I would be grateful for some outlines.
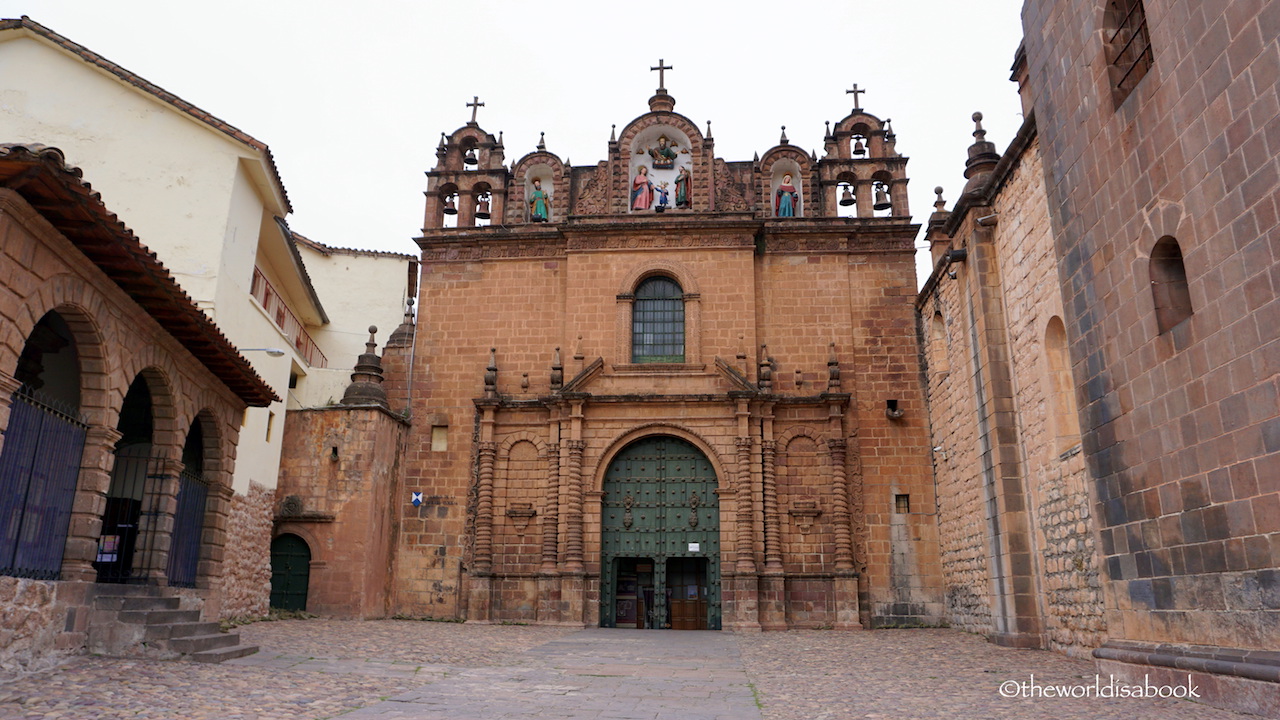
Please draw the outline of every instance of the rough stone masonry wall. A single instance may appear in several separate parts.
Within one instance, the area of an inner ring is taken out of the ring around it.
[[[11,577],[0,577],[0,606],[5,609],[0,615],[0,681],[22,672],[36,670],[56,664],[59,658],[53,651],[58,633],[62,630],[55,596],[57,583]]]
[[[229,514],[222,586],[221,617],[260,617],[268,614],[271,578],[270,549],[273,518],[273,492],[258,483],[251,483],[247,495],[236,494],[232,501],[232,508]]]
[[[1099,565],[1091,523],[1092,515],[1085,463],[1078,449],[1079,435],[1065,452],[1060,448],[1050,400],[1051,388],[1045,336],[1050,318],[1063,315],[1038,143],[1031,142],[993,203],[1000,219],[996,234],[996,251],[1000,267],[1013,368],[1017,418],[1023,448],[1032,521],[1039,553],[1039,579],[1045,612],[1044,624],[1051,648],[1082,656],[1102,643],[1105,627]]]

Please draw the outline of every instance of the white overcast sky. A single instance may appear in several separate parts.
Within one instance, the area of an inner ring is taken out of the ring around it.
[[[288,219],[294,230],[326,244],[417,253],[412,238],[421,233],[425,179],[441,132],[451,132],[471,117],[465,103],[480,95],[479,124],[489,132],[504,131],[508,164],[533,150],[543,130],[549,150],[579,166],[604,159],[612,123],[621,127],[645,111],[658,79],[649,69],[661,58],[674,67],[665,78],[677,110],[702,127],[711,119],[718,157],[743,161],[776,145],[782,124],[792,144],[821,153],[825,121],[841,120],[854,104],[845,91],[857,82],[865,110],[893,122],[899,152],[909,157],[910,203],[916,222],[927,221],[937,184],[950,205],[963,185],[963,164],[972,136],[971,112],[983,110],[989,138],[1004,150],[1023,120],[1009,69],[1021,37],[1020,0],[824,0],[646,3],[494,0],[367,0],[363,3],[287,0],[188,2],[169,0],[0,0],[0,17],[24,14],[240,128],[271,146],[295,211]]]

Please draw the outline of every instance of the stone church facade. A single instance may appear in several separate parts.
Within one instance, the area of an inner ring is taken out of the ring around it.
[[[384,527],[395,546],[377,550],[377,565],[389,569],[390,587],[344,605],[366,616],[397,613],[483,622],[726,629],[849,628],[942,622],[942,603],[927,425],[912,318],[914,226],[907,207],[905,165],[888,124],[859,108],[828,131],[822,157],[782,140],[755,160],[728,162],[715,156],[714,138],[674,110],[675,99],[660,87],[645,113],[609,137],[607,158],[595,165],[571,167],[540,143],[538,149],[505,166],[503,142],[473,120],[441,140],[427,190],[417,322],[408,317],[382,354],[386,406],[383,439],[402,438],[390,516],[373,523],[345,520],[340,496],[365,507],[369,492],[352,484],[316,492],[316,448],[349,444],[383,458],[396,454],[353,437],[359,402],[290,419],[303,450],[286,453],[279,494],[298,498],[279,530],[296,529],[328,574],[340,548],[376,546],[370,527]],[[323,585],[313,581],[310,603],[325,603]],[[338,582],[332,592],[350,592],[351,582]]]

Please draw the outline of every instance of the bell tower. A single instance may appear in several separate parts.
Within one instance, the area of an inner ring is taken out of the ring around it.
[[[428,179],[423,230],[449,227],[466,228],[489,224],[491,216],[501,217],[505,206],[508,171],[504,164],[504,150],[501,133],[497,138],[481,129],[477,121],[478,110],[485,105],[477,96],[467,105],[471,110],[471,120],[450,135],[442,134],[436,150],[437,165],[426,173]]]
[[[825,153],[820,166],[820,172],[825,214],[863,218],[880,217],[906,218],[910,215],[906,189],[908,179],[905,173],[907,159],[899,154],[895,148],[896,138],[889,119],[882,120],[866,112],[859,101],[859,96],[867,91],[855,85],[845,93],[854,95],[855,105],[850,114],[825,134]]]

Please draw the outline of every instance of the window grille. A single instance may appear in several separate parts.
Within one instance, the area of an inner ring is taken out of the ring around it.
[[[673,280],[666,277],[652,277],[642,282],[636,291],[633,313],[633,328],[632,361],[636,363],[684,363],[684,305],[682,288]]]
[[[1142,0],[1110,0],[1111,34],[1108,40],[1113,88],[1117,97],[1117,102],[1121,102],[1145,75],[1153,63],[1153,54]]]

